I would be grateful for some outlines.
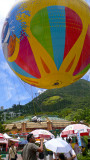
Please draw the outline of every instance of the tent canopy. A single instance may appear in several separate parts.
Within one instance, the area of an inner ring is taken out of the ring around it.
[[[13,138],[9,136],[9,135],[5,133],[3,134],[4,138],[9,139]]]

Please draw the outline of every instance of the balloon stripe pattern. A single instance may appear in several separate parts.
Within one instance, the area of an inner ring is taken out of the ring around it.
[[[79,79],[87,72],[90,67],[90,7],[82,0],[76,0],[75,2],[71,0],[41,0],[23,0],[16,4],[9,13],[5,21],[2,32],[2,44],[3,52],[8,64],[17,76],[21,78],[24,82],[40,88],[44,88],[48,89],[64,87],[73,83]]]
[[[79,72],[79,74],[85,72],[89,67],[90,69],[90,26],[89,24],[86,35],[84,42],[83,48],[81,54],[78,64],[73,74],[74,75],[78,74]],[[83,64],[82,66],[82,62],[83,60]],[[87,49],[87,53],[86,51]]]

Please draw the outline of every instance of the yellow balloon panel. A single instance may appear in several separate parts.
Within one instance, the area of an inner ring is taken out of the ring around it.
[[[3,27],[2,36],[2,45],[4,54],[7,61],[11,68],[15,73],[18,76],[25,82],[37,87],[41,88],[45,88],[47,89],[64,87],[76,81],[84,75],[90,67],[90,9],[88,5],[84,1],[80,0],[50,0],[24,0],[17,4],[10,12],[6,19]]]

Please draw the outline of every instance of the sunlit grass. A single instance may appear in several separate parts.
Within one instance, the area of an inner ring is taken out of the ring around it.
[[[62,101],[60,100],[64,99],[59,96],[53,96],[48,98],[44,101],[43,102],[42,104],[45,105],[51,105],[56,103],[56,101]]]

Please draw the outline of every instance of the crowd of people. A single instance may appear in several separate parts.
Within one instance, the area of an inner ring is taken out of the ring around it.
[[[40,139],[41,143],[40,142],[40,147],[38,147],[35,143],[35,136],[34,138],[33,134],[30,134],[27,136],[28,144],[25,145],[23,149],[22,156],[23,160],[37,160],[37,152],[43,153],[43,139],[42,138]],[[53,153],[53,160],[77,160],[77,154],[81,153],[81,150],[78,145],[77,140],[76,141],[74,148],[73,150],[71,146],[72,139],[69,139],[68,142],[71,148],[71,150],[67,153],[62,154],[64,153]],[[38,158],[45,159],[45,158],[44,156],[43,158],[43,154],[42,155],[41,153],[42,157],[40,157]]]
[[[71,145],[72,141],[72,139],[70,137],[68,140],[69,146],[70,144],[71,150],[67,153],[63,153],[65,154],[61,153],[60,154],[58,153],[59,154],[53,153],[53,159],[56,160],[77,160],[77,154],[79,153],[75,153],[75,152],[72,147]],[[76,145],[76,144],[75,143],[75,145]],[[79,146],[78,145],[78,147],[79,147]]]
[[[45,153],[44,155],[45,151],[44,153],[45,150],[43,142],[43,138],[40,139],[40,145],[36,145],[35,143],[35,139],[34,135],[30,133],[27,137],[27,140],[28,142],[24,147],[22,151],[21,157],[22,155],[22,160],[45,160],[47,159]],[[78,154],[82,154],[82,149],[79,147],[77,139],[76,138],[76,142],[73,149],[72,146],[72,140],[70,137],[68,140],[68,144],[69,144],[71,149],[70,150],[68,153],[58,153],[52,152],[52,160],[77,160],[77,156]],[[8,160],[17,160],[17,150],[15,145],[14,147],[14,142],[12,142],[10,147],[9,150],[9,155]],[[90,149],[90,141],[88,141],[88,149]],[[2,147],[0,147],[0,150],[2,150]]]

